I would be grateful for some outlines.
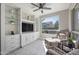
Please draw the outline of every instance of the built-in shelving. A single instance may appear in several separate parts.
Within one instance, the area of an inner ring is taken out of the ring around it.
[[[39,32],[32,32],[22,33],[22,22],[25,22],[35,24],[34,16],[30,15],[26,15],[25,16],[23,14],[22,12],[22,8],[18,7],[13,6],[15,5],[5,4],[1,4],[1,32],[2,30],[1,34],[2,32],[1,37],[2,35],[1,40],[2,44],[1,42],[1,47],[2,51],[1,49],[1,54],[6,54],[11,52],[16,49],[24,46],[25,45],[30,43],[39,38],[40,34],[39,36]],[[10,33],[12,32],[10,31],[14,31],[14,35]],[[24,17],[26,16],[26,17],[27,18],[23,18],[23,15]],[[25,12],[27,12],[26,10]],[[35,27],[34,28],[35,30]]]
[[[19,8],[17,8],[9,6],[6,5],[5,8],[5,34],[7,35],[11,35],[11,31],[12,32],[15,34],[19,34],[20,29],[19,26],[20,28],[19,22],[20,24],[20,15],[19,17],[20,12]]]
[[[26,20],[27,19],[22,19],[22,22],[29,23],[34,23],[34,21]]]
[[[34,21],[34,15],[27,14],[27,13],[22,11],[22,19],[33,21]]]

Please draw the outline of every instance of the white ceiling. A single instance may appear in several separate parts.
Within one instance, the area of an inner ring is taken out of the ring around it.
[[[32,11],[38,8],[32,5],[30,4],[32,3],[9,3],[11,4],[6,4],[9,5],[15,6],[21,8],[22,8],[22,10],[28,14],[31,14],[37,16],[35,17],[39,17],[39,16],[48,14],[52,13],[63,10],[68,9],[71,5],[71,3],[46,3],[46,5],[44,6],[52,8],[51,10],[44,10],[44,11],[43,15],[40,10],[39,10],[35,12]]]

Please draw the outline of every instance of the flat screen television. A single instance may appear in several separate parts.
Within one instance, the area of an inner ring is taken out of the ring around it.
[[[33,24],[27,23],[22,23],[22,32],[33,32]]]

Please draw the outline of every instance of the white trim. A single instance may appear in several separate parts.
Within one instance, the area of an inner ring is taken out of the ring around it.
[[[34,22],[26,19],[22,19],[22,22],[27,23],[34,23]]]
[[[59,25],[58,26],[59,28],[57,30],[55,29],[56,30],[52,29],[53,30],[50,29],[49,31],[60,31],[60,15],[50,15],[52,16],[48,16],[48,17],[57,16],[59,17],[59,21],[58,19]],[[42,22],[42,21],[46,19],[42,18],[41,19],[41,23],[40,23],[42,27]],[[42,28],[40,29],[44,30]],[[46,18],[47,18],[47,17],[46,17]]]
[[[72,31],[72,33],[77,34],[79,34],[79,32],[75,31]]]

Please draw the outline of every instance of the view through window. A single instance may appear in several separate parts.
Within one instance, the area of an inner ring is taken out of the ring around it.
[[[54,32],[59,29],[59,16],[52,16],[45,18],[42,22],[42,32],[47,32],[45,33],[53,32],[54,30]]]
[[[74,14],[73,25],[73,31],[78,31],[79,33],[79,25],[78,27],[79,23],[79,8],[77,8],[74,10]]]

